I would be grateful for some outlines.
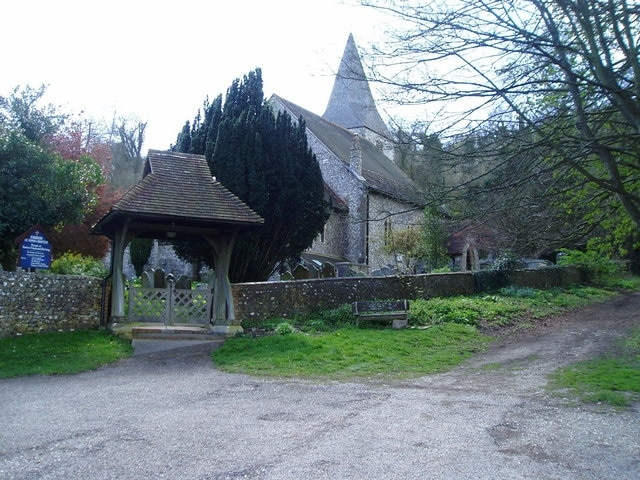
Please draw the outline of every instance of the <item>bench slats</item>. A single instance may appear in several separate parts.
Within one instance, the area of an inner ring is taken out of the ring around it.
[[[360,319],[365,319],[371,321],[393,321],[393,328],[403,328],[407,326],[407,317],[410,303],[406,300],[398,301],[371,301],[353,302],[353,313],[356,317],[356,323],[358,327]]]

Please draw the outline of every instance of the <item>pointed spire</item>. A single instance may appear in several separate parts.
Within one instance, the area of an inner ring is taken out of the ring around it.
[[[368,81],[352,34],[350,33],[338,70],[328,105],[323,117],[348,129],[359,129],[366,128],[386,138],[390,137],[388,129],[378,111],[370,89]]]

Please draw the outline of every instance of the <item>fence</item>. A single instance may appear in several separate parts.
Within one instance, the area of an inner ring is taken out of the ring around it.
[[[199,324],[208,325],[210,321],[210,316],[212,297],[211,289],[194,290],[176,288],[175,281],[169,280],[165,288],[129,287],[128,315],[129,321],[164,323],[165,325],[186,324]]]

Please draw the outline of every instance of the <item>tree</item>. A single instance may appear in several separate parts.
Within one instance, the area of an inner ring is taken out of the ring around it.
[[[428,268],[432,270],[449,266],[450,260],[446,246],[448,234],[447,227],[448,221],[443,213],[434,207],[425,208],[422,230],[422,255],[426,263]]]
[[[493,185],[493,190],[522,189],[542,173],[561,182],[544,191],[568,213],[588,202],[595,214],[584,219],[592,230],[601,219],[616,216],[618,225],[632,225],[636,242],[640,228],[640,61],[640,9],[626,0],[459,0],[455,2],[438,1],[429,3],[368,1],[361,2],[400,17],[406,28],[397,30],[388,46],[393,55],[380,48],[394,76],[379,73],[379,80],[403,93],[401,101],[431,104],[439,109],[443,103],[456,102],[460,116],[445,116],[438,129],[443,132],[497,131],[500,126],[519,132],[518,155],[497,158],[495,149],[471,149],[474,160],[490,159],[492,170],[501,169],[514,159],[516,168],[511,168],[512,176],[503,175],[500,186]],[[535,152],[528,162],[521,160],[526,152]]]
[[[404,274],[414,274],[418,264],[424,257],[425,252],[424,247],[423,238],[419,228],[415,227],[410,227],[405,229],[394,232],[385,239],[385,244],[382,249],[385,253],[393,255],[397,268]]]
[[[137,277],[141,277],[145,265],[148,261],[153,248],[153,239],[145,238],[133,238],[129,245],[131,261]]]
[[[117,123],[114,121],[111,127],[111,136],[114,140],[110,142],[111,147],[112,165],[112,169],[109,179],[109,183],[115,188],[128,189],[137,183],[141,176],[143,163],[142,154],[142,149],[144,142],[147,123],[134,118],[120,118]]]
[[[39,224],[46,228],[52,236],[65,224],[78,224],[94,209],[98,200],[97,190],[104,181],[100,166],[81,148],[70,148],[72,138],[79,139],[77,124],[67,124],[70,115],[60,113],[58,109],[50,104],[41,106],[46,87],[35,89],[27,86],[21,89],[17,86],[9,96],[0,98],[0,261],[5,267],[12,268],[15,264],[16,249],[12,239],[35,224]]]
[[[191,125],[185,124],[177,139],[175,150],[205,155],[214,176],[226,187],[265,219],[264,227],[253,233],[242,236],[236,243],[230,269],[231,282],[266,280],[278,263],[299,254],[308,247],[320,232],[329,214],[323,199],[324,191],[321,173],[315,156],[308,146],[304,121],[300,119],[295,123],[286,113],[273,111],[263,97],[261,69],[256,69],[241,79],[236,79],[227,91],[224,106],[220,95],[211,103],[205,99],[203,119],[199,111]],[[178,253],[192,261],[200,259],[212,267],[212,258],[205,247],[198,249],[191,244],[177,246]]]
[[[67,119],[67,115],[60,113],[58,108],[51,104],[41,106],[41,101],[46,92],[47,87],[42,85],[36,89],[28,85],[24,87],[16,86],[8,97],[0,96],[0,129],[8,129],[20,131],[29,141],[39,144],[45,144],[49,138],[57,132]]]
[[[104,257],[110,245],[108,237],[92,235],[91,231],[93,226],[106,214],[109,209],[122,195],[123,191],[105,183],[98,186],[95,190],[97,197],[95,205],[91,212],[88,212],[80,223],[72,224],[67,224],[48,233],[56,256],[65,252],[71,252],[100,259]],[[80,118],[64,125],[50,139],[50,147],[66,159],[77,161],[84,156],[89,156],[99,165],[104,178],[109,179],[113,170],[112,163],[111,147],[107,133],[102,126],[92,121]]]
[[[13,244],[14,238],[35,224],[52,228],[67,223],[79,223],[95,203],[95,187],[103,182],[99,166],[88,157],[83,157],[78,161],[65,160],[60,156],[33,143],[20,132],[11,131],[0,135],[0,262],[5,267],[11,268],[15,263],[16,250]]]

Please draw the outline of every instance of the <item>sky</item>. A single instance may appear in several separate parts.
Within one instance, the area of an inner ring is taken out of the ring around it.
[[[192,120],[205,99],[223,95],[232,82],[258,67],[262,69],[265,97],[276,94],[322,116],[329,99],[334,79],[348,36],[351,32],[361,52],[384,35],[387,19],[379,13],[358,5],[356,0],[75,0],[22,0],[3,3],[0,19],[0,44],[2,48],[0,82],[0,95],[7,95],[18,85],[48,85],[45,101],[72,113],[83,112],[85,117],[108,121],[114,117],[131,117],[147,123],[144,153],[149,149],[166,149],[173,143],[186,120]],[[374,97],[378,96],[375,85],[371,85]]]

